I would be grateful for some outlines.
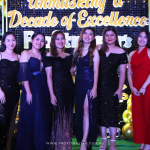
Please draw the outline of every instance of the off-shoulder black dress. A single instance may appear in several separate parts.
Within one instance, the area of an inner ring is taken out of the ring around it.
[[[118,125],[118,112],[119,104],[118,95],[114,96],[114,94],[118,88],[119,84],[119,66],[122,64],[127,64],[127,57],[126,53],[118,54],[114,53],[110,53],[108,57],[107,57],[105,53],[100,52],[100,57],[99,76],[98,89],[99,107],[99,126],[110,127],[117,127]]]

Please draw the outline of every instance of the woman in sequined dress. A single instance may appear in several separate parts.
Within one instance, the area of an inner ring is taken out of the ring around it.
[[[21,97],[18,128],[17,134],[16,145],[16,150],[49,150],[50,148],[49,142],[50,140],[49,134],[50,130],[50,127],[49,129],[51,119],[50,117],[51,113],[50,111],[52,110],[50,104],[49,93],[47,84],[45,71],[43,65],[43,60],[45,56],[45,39],[43,34],[39,33],[34,33],[31,38],[31,49],[27,51],[23,51],[20,58],[20,64],[18,76],[18,80],[23,82]]]
[[[18,72],[19,68],[19,61],[20,55],[18,55],[13,51],[15,51],[16,43],[16,39],[13,33],[11,32],[6,32],[3,36],[1,41],[0,60],[0,146],[1,150],[2,150],[5,148],[6,150],[10,150],[10,144],[14,129],[15,125],[15,119],[17,108],[17,104],[19,100],[20,91],[18,82],[17,81]]]
[[[110,145],[110,150],[116,150],[116,135],[118,123],[118,113],[119,101],[122,97],[122,89],[124,84],[126,71],[127,63],[127,58],[126,54],[124,50],[120,48],[118,41],[117,32],[114,26],[108,26],[104,28],[103,33],[103,44],[98,46],[99,51],[101,60],[100,58],[99,77],[98,88],[99,108],[99,124],[102,137],[102,143],[99,149],[101,150],[105,150],[108,142],[107,137],[106,131],[107,127],[109,128],[111,136]],[[119,67],[119,75],[117,72]]]
[[[149,137],[150,133],[150,110],[149,112],[150,106],[150,37],[149,32],[145,30],[141,30],[137,35],[134,41],[134,45],[139,48],[135,51],[132,51],[129,56],[128,78],[128,80],[130,85],[132,97],[132,114],[133,126],[134,142],[138,144],[142,144],[139,150],[149,150],[150,148],[150,141]]]
[[[50,52],[48,53],[47,54],[47,58],[45,58],[44,64],[47,76],[47,81],[50,93],[51,101],[51,102],[54,106],[54,116],[52,128],[52,133],[53,143],[55,142],[54,146],[52,147],[56,150],[71,150],[72,148],[72,143],[71,145],[72,139],[72,124],[74,97],[74,86],[72,78],[70,71],[72,63],[72,58],[73,56],[63,52],[63,51],[65,44],[65,36],[63,32],[61,31],[58,31],[54,32],[51,38],[50,48]]]
[[[76,133],[77,141],[82,144],[80,150],[86,150],[88,145],[91,149],[91,145],[95,143],[97,138],[98,128],[98,109],[97,88],[98,78],[99,60],[99,56],[97,48],[96,50],[95,29],[91,27],[87,27],[82,30],[79,39],[77,48],[75,48],[74,53],[73,61],[74,67],[72,68],[72,72],[75,71],[76,75],[75,79],[76,97],[75,104],[76,124]]]

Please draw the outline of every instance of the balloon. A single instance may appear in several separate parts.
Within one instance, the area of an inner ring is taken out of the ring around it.
[[[129,103],[127,106],[127,110],[132,112],[132,103]]]
[[[75,76],[72,76],[73,82],[74,84],[75,82]]]
[[[131,95],[130,97],[127,101],[127,104],[128,106],[131,102]]]
[[[124,125],[122,129],[122,133],[126,139],[133,139],[133,129],[132,124],[128,123]]]
[[[128,123],[132,124],[132,116],[133,115],[129,116],[128,121]]]
[[[122,115],[123,120],[127,123],[128,121],[128,119],[131,115],[132,117],[132,115],[131,111],[125,110]]]

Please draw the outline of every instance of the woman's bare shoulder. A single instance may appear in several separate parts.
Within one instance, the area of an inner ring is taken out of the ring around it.
[[[52,56],[51,53],[52,52],[48,52],[47,51],[46,56]]]
[[[103,44],[99,44],[95,46],[97,47],[96,48],[99,50],[101,49],[102,45]]]

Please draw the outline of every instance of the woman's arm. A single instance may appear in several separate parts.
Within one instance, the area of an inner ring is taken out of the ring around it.
[[[1,103],[5,103],[6,102],[5,95],[5,94],[2,90],[0,86],[0,101]],[[0,61],[2,57],[1,51],[0,54]]]
[[[149,75],[145,82],[142,86],[140,90],[139,89],[139,93],[142,93],[144,96],[146,89],[146,88],[150,83],[150,75]],[[148,55],[150,58],[150,48],[148,48]]]
[[[29,105],[32,103],[32,95],[29,84],[29,81],[23,81],[23,84],[26,91],[26,100]],[[29,58],[28,53],[27,51],[23,51],[20,57],[20,63],[27,62],[28,62]]]
[[[76,64],[72,65],[71,69],[70,70],[72,76],[75,76],[76,75],[76,71],[77,69],[75,65]],[[77,48],[75,48],[73,52],[74,55]]]
[[[126,72],[127,64],[121,64],[119,68],[120,73],[119,76],[120,76],[119,79],[119,83],[117,91],[114,93],[114,97],[117,93],[119,100],[122,98],[122,90],[125,80],[125,76]]]
[[[149,75],[145,82],[139,91],[140,94],[141,92],[144,96],[146,89],[146,88],[150,83],[150,75]]]
[[[52,73],[52,66],[47,67],[45,69],[47,78],[47,82],[50,94],[51,99],[51,103],[55,106],[57,105],[57,100],[54,94],[53,87]]]
[[[2,90],[0,86],[0,101],[2,104],[6,102],[5,95],[5,94]]]
[[[139,94],[138,90],[134,87],[133,86],[132,77],[133,79],[133,74],[131,68],[131,58],[135,51],[131,52],[129,55],[129,59],[128,72],[128,80],[130,88],[134,94],[134,95],[139,96]]]
[[[94,57],[93,59],[94,65],[93,63],[94,68],[93,66],[94,76],[94,80],[93,87],[90,93],[90,98],[94,98],[97,97],[97,87],[98,81],[99,67],[100,57],[97,49],[95,49],[93,53]]]

